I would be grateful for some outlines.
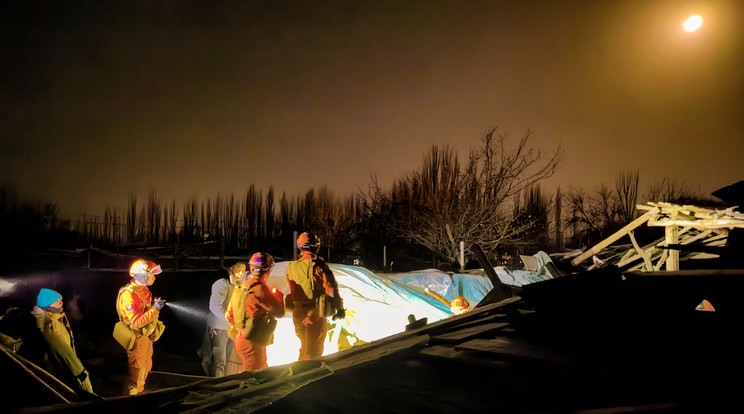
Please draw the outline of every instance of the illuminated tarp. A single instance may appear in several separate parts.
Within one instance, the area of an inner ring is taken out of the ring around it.
[[[331,330],[325,344],[324,354],[334,353],[345,346],[351,346],[358,341],[369,342],[402,332],[408,323],[408,316],[412,314],[417,319],[425,318],[431,323],[451,316],[448,303],[458,296],[464,296],[473,308],[494,287],[487,276],[472,274],[449,274],[433,269],[397,274],[376,274],[364,267],[335,264],[328,264],[336,277],[346,310],[346,319],[342,321],[331,321]],[[275,343],[267,348],[269,365],[275,366],[297,360],[300,344],[294,332],[291,316],[288,312],[279,322],[275,334]],[[494,268],[503,283],[518,286],[551,278],[544,270],[544,263],[550,260],[547,254],[541,252],[536,255],[540,269],[536,271],[518,270],[509,271],[501,267]],[[285,275],[289,261],[276,263],[268,282],[269,286],[275,286],[287,295],[289,291]],[[427,289],[433,293],[426,294]]]
[[[452,282],[445,293],[445,295],[450,301],[456,297],[461,296],[467,299],[471,308],[483,299],[488,292],[493,288],[493,284],[488,277],[478,275],[466,274],[454,274],[452,277]]]
[[[324,354],[336,352],[339,347],[338,338],[342,338],[342,345],[352,345],[358,341],[368,342],[389,336],[403,331],[408,323],[408,315],[413,314],[416,319],[427,318],[430,323],[450,316],[449,308],[444,303],[430,296],[415,286],[410,286],[390,278],[376,274],[362,267],[334,264],[329,264],[339,285],[339,291],[346,309],[346,319],[342,321],[331,321],[331,333],[327,339]],[[275,334],[275,343],[267,348],[268,361],[271,366],[292,362],[297,359],[300,344],[294,333],[291,317],[289,313],[279,320]],[[287,295],[289,291],[285,276],[288,262],[284,261],[276,264],[267,283],[271,286],[275,286]]]
[[[493,285],[486,275],[464,274],[455,274],[451,275],[434,269],[421,270],[423,271],[386,275],[387,277],[409,286],[421,289],[428,289],[441,296],[449,302],[459,296],[465,297],[473,308],[493,287]]]
[[[427,269],[414,272],[387,274],[386,277],[409,286],[416,287],[423,289],[427,288],[440,295],[445,296],[452,283],[452,278],[448,274],[435,269]]]

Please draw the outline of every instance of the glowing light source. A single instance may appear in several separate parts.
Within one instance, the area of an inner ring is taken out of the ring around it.
[[[15,290],[15,286],[17,282],[13,281],[12,282],[10,281],[0,280],[0,297],[6,296],[10,296]]]
[[[683,26],[685,31],[689,32],[693,32],[697,30],[701,27],[703,23],[703,18],[699,15],[692,15],[685,21]]]

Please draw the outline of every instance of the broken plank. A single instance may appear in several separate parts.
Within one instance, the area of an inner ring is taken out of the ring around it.
[[[597,253],[631,231],[649,220],[652,215],[657,213],[658,209],[653,209],[648,211],[618,231],[602,241],[571,261],[571,264],[575,266]]]
[[[533,345],[522,339],[501,337],[490,339],[474,339],[457,345],[453,348],[457,351],[467,351],[487,354],[504,357],[536,359],[548,362],[565,362],[564,358],[559,356],[554,353]]]
[[[432,336],[430,340],[437,342],[460,342],[488,332],[501,329],[509,325],[510,324],[501,322],[497,323],[491,323],[470,327],[439,335]]]

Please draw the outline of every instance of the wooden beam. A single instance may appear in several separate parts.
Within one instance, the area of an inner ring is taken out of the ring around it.
[[[658,208],[653,208],[610,236],[586,251],[571,261],[572,265],[575,266],[594,255],[620,238],[641,225],[648,221],[650,217],[658,212]]]
[[[650,254],[647,254],[638,244],[634,236],[634,232],[631,230],[628,234],[635,249],[641,257],[642,257],[647,271],[651,271],[654,269],[651,260]]]
[[[666,262],[666,271],[675,271],[679,270],[679,250],[675,249],[667,249],[668,254]],[[677,244],[679,243],[679,228],[673,224],[665,228],[666,241],[666,245]]]
[[[488,293],[491,294],[491,300],[497,302],[505,299],[514,296],[512,289],[501,282],[493,267],[480,246],[476,242],[471,246],[471,250],[483,268],[484,271],[491,281],[493,286],[492,290]]]

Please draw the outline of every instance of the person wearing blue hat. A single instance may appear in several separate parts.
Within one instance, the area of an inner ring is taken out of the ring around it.
[[[42,288],[37,297],[37,301],[31,313],[36,318],[37,326],[41,332],[47,346],[47,353],[52,372],[56,377],[83,392],[94,395],[92,385],[87,371],[76,353],[72,330],[64,311],[62,295],[52,289]]]

